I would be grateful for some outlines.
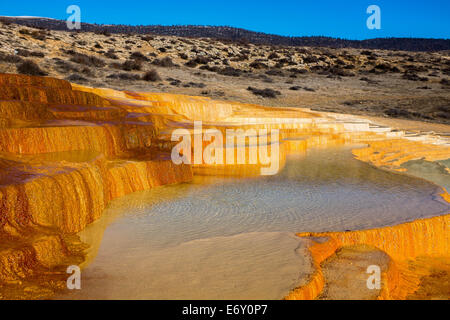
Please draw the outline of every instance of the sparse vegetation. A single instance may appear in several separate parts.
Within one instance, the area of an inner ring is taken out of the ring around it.
[[[259,89],[252,87],[248,87],[247,90],[251,92],[255,95],[256,95],[267,98],[275,98],[279,95],[281,95],[281,92],[269,88],[263,89]]]
[[[154,65],[162,67],[174,67],[175,65],[170,57],[165,57],[161,59],[156,59],[151,63]]]
[[[118,73],[116,74],[111,74],[106,77],[109,79],[114,79],[130,81],[134,81],[141,80],[141,78],[138,74],[130,73]]]
[[[241,43],[230,40],[219,41],[212,39],[179,38],[173,36],[141,35],[128,33],[112,35],[106,38],[101,33],[69,32],[57,32],[19,27],[14,24],[0,30],[0,72],[15,72],[18,65],[30,58],[40,69],[23,67],[23,72],[49,75],[92,86],[98,86],[113,80],[112,85],[127,88],[141,90],[144,82],[153,83],[162,91],[168,90],[179,93],[198,94],[254,102],[254,95],[269,98],[264,104],[283,106],[309,106],[310,101],[318,110],[380,115],[404,118],[449,122],[448,111],[442,107],[445,103],[423,108],[424,101],[447,97],[449,88],[450,63],[446,57],[447,53],[420,53],[371,49],[341,49],[337,48],[252,45],[250,41]],[[358,87],[366,92],[371,98],[359,103],[343,103],[351,100],[352,90]],[[42,35],[57,42],[47,45],[38,40]],[[337,102],[327,106],[319,105],[330,96]],[[215,84],[219,85],[221,94],[213,90]],[[403,89],[408,90],[408,98],[404,97]],[[316,97],[323,97],[320,103],[315,102]],[[317,95],[306,93],[318,91]],[[347,91],[345,98],[339,99]],[[250,90],[244,90],[250,84]],[[264,89],[267,85],[273,89]],[[392,111],[397,108],[404,111]]]
[[[33,31],[26,29],[20,29],[19,32],[20,34],[30,36],[35,39],[38,40],[42,41],[46,40],[47,33],[43,30],[37,30]]]
[[[103,60],[94,56],[89,56],[84,54],[78,53],[74,53],[72,57],[71,56],[70,61],[87,66],[95,67],[100,68],[104,67],[106,64]]]
[[[224,68],[219,70],[218,73],[222,75],[237,77],[239,77],[241,75],[241,71],[232,67],[228,66]]]
[[[130,55],[130,59],[138,60],[143,61],[149,61],[151,60],[140,52],[134,52]]]
[[[25,60],[25,61],[18,65],[17,68],[17,72],[21,74],[23,74],[35,76],[45,76],[48,74],[42,70],[41,69],[34,61],[30,60]]]
[[[17,55],[19,55],[25,57],[40,57],[40,58],[44,57],[44,53],[40,52],[33,51],[29,51],[24,49],[17,49]]]
[[[118,67],[126,71],[130,71],[134,70],[138,71],[142,69],[142,61],[138,60],[126,60],[123,64],[119,64]]]
[[[148,71],[143,75],[142,80],[152,82],[161,81],[161,79],[157,71],[153,69]]]
[[[82,76],[78,74],[72,74],[65,79],[71,82],[84,82],[88,81],[87,79]]]
[[[8,54],[3,52],[0,52],[0,60],[1,62],[12,63],[19,63],[23,61],[24,60],[20,57],[15,55]]]
[[[114,51],[115,50],[110,50],[104,54],[107,58],[114,60],[118,60],[119,58]]]

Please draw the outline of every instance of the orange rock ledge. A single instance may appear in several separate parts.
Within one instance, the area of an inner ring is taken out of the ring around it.
[[[85,246],[76,234],[100,217],[110,201],[128,194],[162,185],[191,181],[193,174],[242,175],[253,173],[258,166],[247,166],[176,165],[169,159],[173,143],[170,139],[170,132],[177,127],[193,130],[193,120],[203,120],[204,127],[224,131],[228,128],[280,129],[280,140],[271,143],[280,144],[280,165],[288,153],[305,153],[310,147],[324,147],[349,143],[369,143],[369,148],[356,150],[355,155],[361,160],[384,166],[392,163],[390,155],[400,149],[401,156],[395,164],[423,156],[438,159],[450,158],[450,152],[446,146],[413,142],[409,145],[404,144],[400,133],[346,116],[316,113],[306,109],[286,108],[269,108],[256,105],[212,100],[205,98],[170,94],[140,93],[83,87],[58,79],[8,74],[0,74],[0,299],[26,299],[51,298],[55,292],[64,288],[67,275],[64,270],[68,265],[79,264],[85,259]],[[309,237],[328,236],[328,241],[312,245],[310,249],[316,269],[309,284],[290,293],[287,299],[313,299],[319,296],[325,282],[319,265],[342,247],[360,243],[372,245],[386,252],[392,259],[391,266],[384,277],[387,281],[380,298],[403,299],[417,288],[421,276],[429,271],[425,264],[416,263],[416,268],[411,268],[410,262],[418,262],[420,257],[448,259],[449,251],[448,215],[375,230],[317,234],[300,234]],[[251,147],[247,143],[243,148],[248,152]],[[410,150],[419,150],[413,155]]]

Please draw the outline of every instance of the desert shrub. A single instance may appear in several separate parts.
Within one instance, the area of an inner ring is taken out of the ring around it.
[[[87,67],[84,67],[81,71],[81,73],[87,76],[91,76],[91,77],[95,75],[93,71],[92,73],[92,70]]]
[[[422,82],[428,81],[428,78],[426,77],[421,77],[417,75],[417,74],[413,72],[408,71],[404,73],[402,77],[404,79],[412,81],[424,81]]]
[[[152,82],[160,81],[161,79],[157,71],[153,69],[148,71],[143,75],[142,80]]]
[[[93,46],[98,49],[103,49],[103,47],[98,43],[97,43]]]
[[[20,57],[15,55],[8,54],[3,52],[0,52],[0,60],[1,62],[14,63],[19,63],[23,61],[24,60]]]
[[[204,88],[207,86],[203,83],[197,83],[193,82],[189,82],[185,84],[182,86],[188,88],[186,87],[200,88]]]
[[[154,37],[150,36],[141,36],[141,40],[149,42],[150,41],[154,40]]]
[[[88,80],[82,76],[78,74],[72,74],[65,79],[71,82],[83,82]]]
[[[413,72],[426,72],[428,71],[427,67],[419,65],[413,65],[407,64],[409,65],[404,65],[403,67],[406,71]]]
[[[47,73],[40,69],[40,68],[36,63],[31,60],[25,60],[25,61],[18,65],[17,68],[17,72],[21,74],[31,75],[38,76],[45,76],[48,74]]]
[[[193,42],[189,40],[184,38],[182,38],[178,39],[182,42],[184,42],[186,44],[190,45],[194,45],[194,44]]]
[[[288,69],[286,70],[294,74],[305,74],[309,72],[305,69],[293,68]]]
[[[87,66],[98,67],[100,68],[105,66],[106,64],[103,60],[93,56],[89,56],[84,54],[79,53],[75,53],[70,59],[70,61]]]
[[[131,53],[130,58],[131,59],[143,61],[149,61],[149,58],[148,58],[140,52],[136,51],[136,52]]]
[[[261,78],[263,82],[268,83],[272,83],[274,82],[273,79],[270,78],[265,75],[264,76],[263,74]]]
[[[200,64],[206,65],[207,64],[211,61],[211,59],[205,56],[197,56],[193,59],[192,59],[185,64],[186,66],[191,67],[195,67]]]
[[[61,49],[61,51],[68,55],[75,55],[78,53],[72,49]]]
[[[77,72],[79,71],[77,67],[76,67],[72,64],[64,60],[62,60],[58,58],[56,58],[55,60],[54,58],[55,64],[59,70],[59,71],[66,72]]]
[[[166,48],[162,47],[158,49],[161,53],[164,53],[168,50]]]
[[[256,61],[253,62],[248,65],[252,68],[257,69],[263,69],[268,67],[265,63]]]
[[[44,53],[40,52],[35,52],[29,51],[25,49],[17,49],[17,55],[25,57],[43,57],[45,56]]]
[[[198,64],[193,60],[189,60],[189,61],[185,63],[185,66],[192,68],[195,68]]]
[[[165,80],[169,81],[171,85],[175,86],[179,86],[181,83],[181,81],[177,79],[172,78],[168,78]]]
[[[241,75],[241,71],[232,67],[228,66],[222,69],[220,69],[216,72],[222,75],[238,77]]]
[[[369,84],[378,84],[378,82],[374,80],[370,79],[366,77],[363,77],[359,79],[359,80],[367,82]]]
[[[302,89],[306,91],[313,92],[315,92],[315,89],[307,87],[295,86],[291,87],[289,89],[294,91],[298,91],[298,90]]]
[[[110,31],[109,33],[106,29],[100,29],[102,30],[97,30],[96,29],[95,34],[100,35],[106,36],[107,37],[111,37]]]
[[[154,65],[156,65],[162,67],[171,67],[175,66],[170,57],[166,57],[162,59],[156,59],[151,63]]]
[[[219,72],[220,70],[221,69],[217,66],[215,66],[203,65],[198,68],[202,70],[207,70],[213,72]]]
[[[184,60],[187,60],[188,59],[188,55],[185,53],[179,53],[179,57]]]
[[[450,86],[450,80],[446,79],[447,78],[443,78],[440,80],[440,84],[448,86]]]
[[[115,54],[114,50],[110,50],[104,54],[107,58],[115,60],[117,60],[120,58]]]
[[[348,77],[355,76],[355,74],[354,73],[342,68],[334,66],[323,70],[318,74],[329,75],[330,79],[332,77]]]
[[[110,65],[111,68],[118,69],[122,69],[122,66],[123,64],[116,62],[112,63]]]
[[[29,31],[31,30],[25,29],[20,29],[19,32],[20,34],[25,35],[31,36],[33,38],[37,40],[43,41],[47,39],[46,38],[47,33],[43,30]]]
[[[248,55],[243,55],[241,54],[231,59],[231,61],[235,62],[239,62],[246,61],[249,59]]]
[[[377,63],[374,68],[380,71],[385,72],[400,72],[400,71],[397,66],[393,66],[387,63]]]
[[[140,75],[132,73],[127,73],[121,72],[123,73],[112,74],[108,75],[107,78],[112,79],[124,80],[128,80],[132,81],[139,80],[141,79]]]
[[[267,75],[276,76],[283,76],[284,74],[282,70],[277,68],[273,68],[273,69],[268,70],[265,72]]]
[[[208,57],[204,56],[195,56],[197,57],[193,60],[198,64],[207,64],[212,60]]]
[[[120,64],[120,68],[126,71],[139,70],[143,69],[142,68],[142,61],[138,60],[126,60],[121,66]]]
[[[247,90],[252,92],[255,96],[256,95],[269,98],[275,98],[279,95],[281,95],[281,92],[269,88],[263,89],[259,89],[251,87],[248,87]]]
[[[410,112],[406,110],[401,109],[397,109],[391,108],[383,112],[390,117],[403,117],[410,118],[411,116]]]

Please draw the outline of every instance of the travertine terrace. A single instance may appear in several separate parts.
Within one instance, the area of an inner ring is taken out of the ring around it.
[[[354,155],[359,159],[390,170],[406,171],[401,165],[406,161],[424,158],[429,161],[450,159],[450,147],[447,139],[434,135],[411,136],[354,116],[313,112],[307,109],[261,107],[257,105],[212,100],[208,98],[158,93],[142,93],[85,87],[57,79],[7,74],[0,74],[0,298],[48,298],[65,286],[65,267],[83,261],[85,245],[80,242],[76,234],[98,218],[111,200],[138,191],[163,185],[191,181],[193,174],[234,175],[256,174],[255,165],[175,165],[169,157],[174,144],[170,138],[170,132],[177,128],[193,129],[193,120],[202,120],[205,127],[223,131],[228,128],[280,129],[280,140],[270,142],[280,144],[280,164],[288,153],[303,152],[309,148],[357,142],[369,144],[367,148],[354,150]],[[444,277],[449,277],[449,215],[374,230],[324,234],[299,234],[303,237],[328,237],[328,241],[312,244],[310,248],[315,271],[307,285],[291,292],[286,298],[311,299],[319,296],[326,281],[321,272],[321,263],[341,248],[359,244],[372,246],[386,253],[391,259],[389,269],[384,276],[384,288],[379,298],[405,299],[419,289],[422,277],[431,274],[434,268],[444,272]],[[444,199],[449,200],[448,193],[442,191]]]

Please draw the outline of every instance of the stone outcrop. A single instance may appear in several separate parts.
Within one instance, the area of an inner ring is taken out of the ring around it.
[[[184,128],[194,136],[194,121],[203,121],[204,128],[216,130],[225,134],[227,129],[276,129],[280,131],[279,139],[266,138],[271,145],[279,145],[279,160],[281,168],[288,153],[306,152],[308,148],[355,143],[370,143],[368,148],[354,150],[355,156],[364,161],[383,166],[390,164],[399,165],[405,161],[425,157],[431,160],[450,158],[448,145],[429,144],[404,139],[401,133],[377,126],[369,122],[292,108],[269,108],[256,105],[211,100],[207,98],[168,94],[140,93],[83,87],[59,79],[0,74],[0,285],[0,298],[47,298],[62,286],[61,278],[67,266],[82,261],[84,247],[75,234],[100,217],[110,201],[131,193],[163,185],[190,181],[194,173],[208,175],[236,175],[259,174],[261,161],[251,164],[212,165],[207,163],[174,165],[169,155],[174,145],[170,133],[175,129]],[[371,245],[387,253],[393,261],[385,277],[389,282],[382,294],[382,298],[403,298],[418,286],[418,282],[408,283],[403,279],[406,272],[413,272],[406,264],[418,256],[435,257],[448,256],[449,248],[448,215],[379,230],[324,234],[301,234],[310,237],[328,237],[327,241],[313,244],[310,249],[316,271],[308,285],[292,292],[287,298],[314,299],[320,294],[325,282],[320,266],[323,261],[342,247],[361,243]],[[250,139],[239,146],[247,155],[254,146]],[[398,159],[392,162],[395,151]],[[202,143],[203,152],[208,143]]]
[[[320,295],[324,287],[326,280],[321,269],[321,264],[338,250],[342,248],[362,244],[372,246],[385,252],[391,259],[388,271],[384,276],[383,287],[378,299],[404,299],[419,288],[421,277],[431,274],[434,266],[433,258],[449,259],[450,245],[450,214],[440,217],[418,220],[400,225],[369,230],[326,233],[307,233],[297,234],[301,237],[318,238],[326,238],[327,241],[315,242],[311,245],[310,250],[316,270],[308,284],[292,291],[285,299],[315,299]],[[429,263],[425,265],[420,265],[415,262],[419,258],[428,259]]]

